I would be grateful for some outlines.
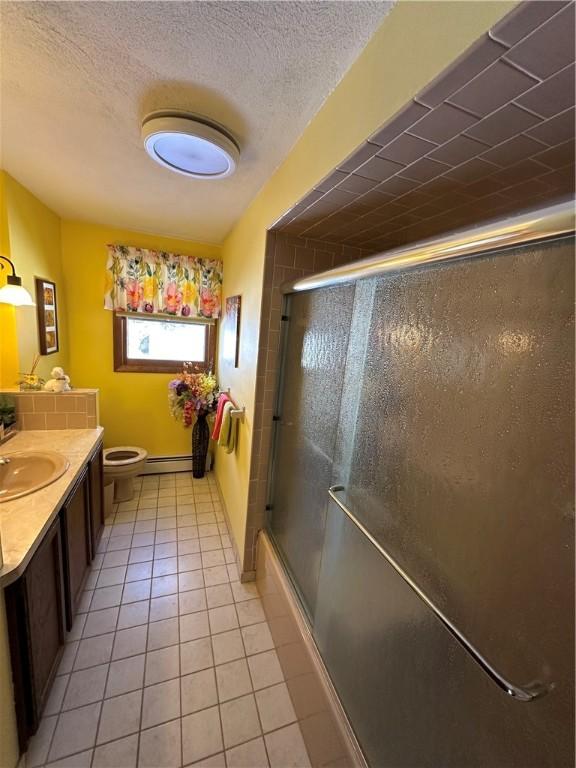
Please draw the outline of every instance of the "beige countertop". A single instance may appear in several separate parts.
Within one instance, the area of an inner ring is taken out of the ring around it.
[[[7,456],[17,452],[29,450],[52,450],[61,453],[68,459],[70,466],[60,478],[51,484],[35,492],[14,500],[0,504],[0,544],[2,548],[3,566],[0,570],[0,587],[4,587],[20,576],[56,516],[66,497],[104,432],[101,427],[91,429],[43,430],[22,431],[0,446],[0,455]]]

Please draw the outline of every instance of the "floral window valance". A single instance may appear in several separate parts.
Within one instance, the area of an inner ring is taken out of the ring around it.
[[[121,245],[108,245],[107,280],[105,299],[105,307],[112,310],[161,314],[176,316],[216,318],[221,314],[222,261],[200,258]]]

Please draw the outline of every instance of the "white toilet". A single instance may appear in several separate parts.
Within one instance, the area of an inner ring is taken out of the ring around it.
[[[134,497],[134,478],[143,471],[148,456],[147,451],[141,448],[132,446],[122,446],[105,449],[103,453],[103,467],[105,479],[114,480],[114,502],[128,501]]]

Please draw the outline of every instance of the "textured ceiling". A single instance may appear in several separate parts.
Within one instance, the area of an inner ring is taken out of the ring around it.
[[[442,73],[289,211],[274,227],[284,233],[360,247],[375,253],[535,206],[542,206],[574,194],[575,77],[575,3],[564,0],[527,0],[513,10]]]
[[[1,165],[61,216],[218,243],[292,147],[308,123],[362,49],[393,3],[389,1],[316,2],[0,2],[1,100]],[[196,181],[167,171],[149,159],[141,146],[140,125],[143,114],[158,108],[180,108],[204,114],[227,126],[240,142],[242,154],[239,170],[232,178],[216,181]]]

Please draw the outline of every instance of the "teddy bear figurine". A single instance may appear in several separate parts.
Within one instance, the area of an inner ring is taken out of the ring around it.
[[[69,376],[65,374],[63,368],[59,367],[54,367],[51,372],[51,377],[44,385],[43,390],[51,392],[61,392],[70,391],[71,389]]]

